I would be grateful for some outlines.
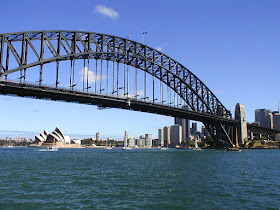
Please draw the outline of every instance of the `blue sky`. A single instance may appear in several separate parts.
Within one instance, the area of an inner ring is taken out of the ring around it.
[[[86,0],[82,1],[62,0],[37,1],[29,0],[17,0],[12,2],[8,1],[1,2],[0,10],[2,17],[0,24],[0,33],[40,30],[79,30],[103,33],[124,37],[130,35],[130,39],[142,42],[142,31],[149,32],[145,37],[145,44],[158,49],[178,61],[190,70],[208,86],[225,106],[233,112],[236,102],[244,103],[248,121],[254,121],[254,110],[258,108],[268,108],[277,111],[280,98],[280,26],[280,1],[266,0],[232,0],[192,1],[144,0],[138,1],[126,0],[112,1]],[[155,139],[157,135],[157,128],[173,124],[173,118],[158,115],[115,109],[99,110],[94,106],[4,96],[0,96],[1,110],[0,137],[20,135],[31,137],[45,129],[52,131],[57,126],[72,137],[85,137],[94,136],[98,130],[103,138],[107,137],[122,138],[125,130],[129,130],[131,135],[137,137],[142,134],[151,133]]]

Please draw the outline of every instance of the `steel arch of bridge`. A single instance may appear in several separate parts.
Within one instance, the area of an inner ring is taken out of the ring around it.
[[[203,82],[196,77],[192,72],[178,62],[163,53],[145,45],[134,41],[119,37],[110,35],[97,33],[76,31],[33,31],[29,32],[9,33],[0,35],[0,78],[6,78],[9,74],[20,71],[20,81],[24,83],[27,69],[36,66],[40,66],[40,74],[39,83],[41,86],[43,70],[43,65],[52,62],[57,63],[57,69],[59,69],[59,61],[71,60],[71,64],[76,59],[86,59],[107,60],[128,65],[140,69],[158,79],[164,83],[181,97],[192,111],[208,115],[213,115],[226,120],[232,120],[230,111],[226,109],[218,99]],[[12,56],[16,62],[16,66],[9,68],[9,60]],[[29,55],[31,51],[35,57],[35,61],[29,62]],[[221,128],[229,140],[228,132],[226,130],[225,126],[221,126]],[[212,126],[207,126],[211,130],[213,135],[217,125]],[[40,49],[34,46],[34,41],[40,41]],[[58,70],[57,70],[56,83],[56,88],[59,82]],[[21,47],[14,47],[17,43]],[[48,57],[45,56],[47,51],[49,52]]]

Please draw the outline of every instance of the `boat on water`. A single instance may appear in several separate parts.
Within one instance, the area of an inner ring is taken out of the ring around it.
[[[107,141],[106,140],[106,145],[105,149],[110,150],[112,149],[112,146],[110,141],[110,146],[107,145]]]
[[[164,150],[168,150],[170,148],[166,147],[162,147],[159,149]]]
[[[45,152],[53,152],[58,151],[58,147],[55,145],[50,147],[49,147],[36,150],[36,151]]]
[[[55,138],[53,141],[53,145],[48,147],[36,150],[36,151],[45,152],[53,152],[58,151],[58,148],[55,143]]]
[[[226,149],[226,151],[236,151],[241,152],[242,150],[237,147],[234,147]]]
[[[133,148],[129,147],[123,147],[122,150],[131,150]]]

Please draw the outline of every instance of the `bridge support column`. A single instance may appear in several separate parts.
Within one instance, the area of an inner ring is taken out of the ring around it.
[[[234,131],[233,126],[228,125],[219,123],[218,124],[214,124],[204,123],[204,124],[214,141],[214,147],[216,148],[233,147],[234,145],[233,141],[232,140],[234,136]]]
[[[254,133],[253,132],[249,132],[249,137],[247,137],[251,140],[255,139],[254,138]]]
[[[235,107],[235,118],[238,122],[237,128],[238,136],[238,145],[241,145],[245,143],[245,139],[246,140],[248,139],[247,126],[247,122],[245,112],[244,105],[240,103],[237,103]]]

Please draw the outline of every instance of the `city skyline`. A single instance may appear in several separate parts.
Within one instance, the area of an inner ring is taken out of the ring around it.
[[[207,2],[203,4],[190,1],[171,3],[164,1],[159,5],[154,1],[147,1],[135,2],[128,4],[128,1],[117,2],[105,1],[85,1],[82,9],[77,2],[72,2],[69,8],[65,0],[53,6],[55,1],[51,1],[47,4],[35,1],[17,1],[12,5],[4,1],[0,10],[5,16],[14,13],[18,14],[6,19],[1,24],[1,33],[20,31],[45,30],[76,30],[91,31],[110,34],[131,39],[142,43],[145,35],[145,44],[161,51],[178,61],[190,70],[208,86],[225,106],[234,115],[234,108],[237,102],[244,104],[248,122],[254,122],[254,110],[262,108],[278,110],[279,102],[278,82],[280,65],[279,60],[279,30],[277,26],[279,2],[275,1],[268,2],[238,1],[234,3],[219,1]],[[152,114],[115,109],[100,110],[96,107],[70,103],[12,97],[1,95],[0,102],[5,109],[2,118],[0,137],[11,136],[14,132],[16,137],[20,132],[27,135],[36,134],[43,129],[51,129],[57,126],[63,129],[67,135],[89,137],[100,131],[101,138],[110,137],[122,139],[124,130],[129,130],[132,136],[138,136],[145,132],[157,136],[158,128],[173,124],[174,118]],[[167,30],[159,25],[161,21],[174,30]],[[31,4],[34,5],[32,13],[27,14]],[[75,16],[67,15],[75,8]],[[19,16],[25,24],[17,24]],[[58,16],[48,15],[54,13]],[[151,7],[147,8],[148,3]],[[62,9],[66,5],[66,9]]]

